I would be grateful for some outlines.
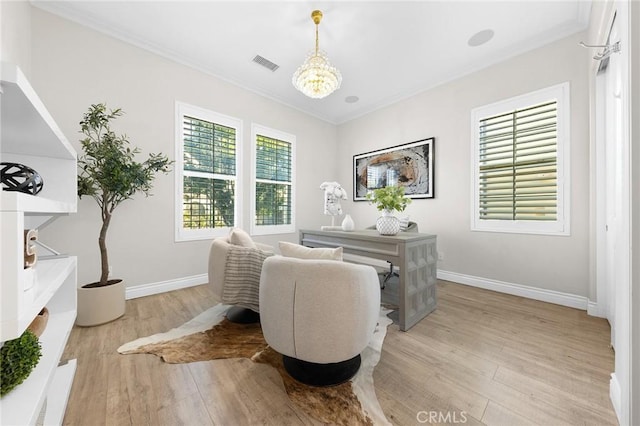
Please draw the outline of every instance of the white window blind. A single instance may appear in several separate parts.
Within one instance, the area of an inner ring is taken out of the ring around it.
[[[294,158],[295,150],[294,137],[285,133],[254,124],[252,127],[253,131],[253,150],[254,154],[253,171],[254,183],[252,201],[252,234],[269,234],[295,231],[294,220]]]
[[[480,207],[478,212],[480,219],[531,220],[557,220],[557,103],[556,100],[495,116],[480,119],[479,188]]]
[[[179,194],[177,210],[177,240],[208,238],[224,234],[237,223],[237,210],[238,186],[237,181],[238,161],[237,157],[240,123],[227,117],[186,105],[179,104],[177,122],[179,129],[179,152],[176,158],[180,159],[179,178]]]
[[[490,231],[535,233],[568,235],[569,229],[569,150],[569,115],[568,111],[569,85],[565,83],[515,98],[478,108],[472,112],[474,169],[473,189],[474,199],[472,214],[472,229]]]

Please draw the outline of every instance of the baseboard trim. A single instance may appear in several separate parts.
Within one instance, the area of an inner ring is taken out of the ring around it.
[[[617,417],[618,421],[621,422],[622,404],[622,392],[620,384],[615,373],[611,373],[610,386],[610,398],[615,412]]]
[[[481,288],[561,305],[588,311],[589,315],[601,316],[596,302],[589,301],[584,297],[556,291],[478,277],[438,269],[437,274],[438,279],[445,280]],[[153,283],[144,284],[126,288],[126,299],[132,299],[200,285],[208,282],[207,273],[198,275]]]
[[[458,283],[499,292],[528,298],[579,309],[586,310],[588,302],[586,297],[546,289],[542,289],[518,284],[505,282],[462,274],[438,269],[437,274],[437,278]]]
[[[590,300],[588,300],[587,311],[588,315],[601,318],[606,318],[606,313],[602,310],[601,309],[597,302],[594,302]]]
[[[126,288],[126,299],[132,299],[166,292],[204,284],[208,282],[208,274],[201,274],[192,276],[170,280],[139,285]]]

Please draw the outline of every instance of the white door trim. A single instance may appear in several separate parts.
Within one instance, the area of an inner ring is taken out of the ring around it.
[[[629,1],[616,1],[605,18],[610,25],[615,17],[622,51],[615,58],[621,72],[620,109],[618,113],[621,120],[618,124],[621,131],[618,162],[617,186],[613,188],[606,186],[606,164],[603,156],[597,155],[607,136],[606,125],[612,126],[605,121],[607,115],[605,108],[598,104],[604,99],[598,91],[601,81],[596,77],[594,81],[597,100],[593,110],[596,117],[592,150],[592,154],[596,155],[595,165],[596,181],[592,187],[596,203],[592,210],[597,217],[591,226],[596,226],[595,233],[596,245],[595,249],[596,261],[595,282],[599,310],[603,310],[609,317],[613,311],[612,325],[616,329],[611,331],[615,338],[615,365],[610,386],[610,395],[620,424],[625,425],[630,423],[631,403],[631,375],[632,371],[631,342],[631,312],[632,295],[631,288],[631,175],[632,165],[631,158],[630,127],[631,99],[630,64],[629,59],[631,54]],[[618,224],[618,230],[615,236],[616,245],[614,283],[607,283],[607,279],[612,276],[606,272],[606,257],[608,252],[602,249],[602,243],[607,241],[606,230],[602,228],[603,221],[607,224],[607,210],[600,205],[604,197],[599,192],[604,190],[607,194],[618,190],[616,215]],[[606,44],[610,26],[601,27],[599,42]],[[607,285],[614,285],[614,294],[607,294]]]

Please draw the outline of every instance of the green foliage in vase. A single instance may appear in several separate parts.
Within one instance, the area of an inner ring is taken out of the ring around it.
[[[78,160],[79,173],[78,178],[78,194],[80,198],[85,195],[93,197],[101,210],[102,225],[98,240],[101,257],[101,274],[98,286],[107,285],[109,270],[106,236],[114,209],[122,202],[131,198],[136,192],[141,192],[147,196],[151,195],[152,183],[157,172],[169,173],[172,162],[165,155],[152,153],[144,162],[137,162],[135,157],[139,152],[139,148],[130,148],[127,135],[117,135],[110,129],[110,122],[124,113],[119,108],[108,112],[104,104],[92,105],[80,121],[81,131],[85,137],[81,142],[84,153]]]
[[[404,196],[406,190],[401,186],[388,186],[386,187],[376,189],[366,194],[366,198],[370,203],[375,204],[377,209],[381,211],[387,210],[392,211],[394,210],[399,212],[404,211],[407,205],[411,203],[411,199]]]
[[[25,380],[38,363],[41,356],[41,347],[38,337],[27,329],[19,338],[5,342],[0,351],[0,396],[4,396]]]

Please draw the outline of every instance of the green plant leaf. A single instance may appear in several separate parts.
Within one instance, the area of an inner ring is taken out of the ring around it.
[[[411,203],[412,199],[405,197],[405,189],[401,186],[386,186],[388,187],[379,188],[367,193],[365,197],[371,204],[375,204],[377,209],[380,211],[386,210],[403,212],[407,205]]]

